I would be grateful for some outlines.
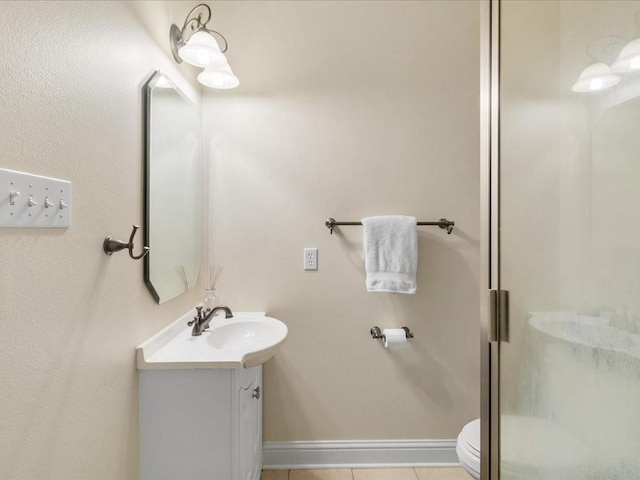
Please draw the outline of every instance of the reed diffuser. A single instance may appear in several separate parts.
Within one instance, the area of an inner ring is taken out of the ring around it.
[[[207,287],[205,290],[204,306],[205,310],[212,310],[216,305],[216,290],[217,284],[223,270],[223,266],[219,265],[211,265],[209,268],[209,277]]]
[[[182,283],[184,288],[184,292],[187,292],[191,287],[189,284],[187,274],[185,269],[183,265],[180,265],[175,267],[176,272]]]

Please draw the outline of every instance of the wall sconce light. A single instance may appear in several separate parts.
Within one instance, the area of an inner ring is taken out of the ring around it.
[[[611,71],[616,72],[625,73],[640,70],[640,39],[636,39],[625,45],[625,46],[621,51],[616,60],[611,67]]]
[[[198,81],[202,84],[209,87],[220,89],[229,89],[237,87],[239,84],[239,80],[233,73],[229,65],[228,64],[221,67],[213,69],[209,68],[206,69],[198,75]]]
[[[620,82],[620,77],[612,73],[608,65],[601,63],[593,63],[585,68],[581,73],[577,81],[573,84],[572,89],[575,92],[583,93],[588,92],[594,92],[603,90],[613,86]]]
[[[205,86],[224,89],[233,88],[239,85],[239,80],[233,73],[224,54],[228,48],[227,39],[217,31],[210,30],[207,26],[211,19],[211,9],[205,4],[199,4],[190,11],[181,30],[177,25],[173,24],[170,29],[170,40],[171,50],[177,63],[185,62],[205,70],[198,75],[198,80]],[[218,36],[223,42],[223,48],[221,49],[214,35]]]

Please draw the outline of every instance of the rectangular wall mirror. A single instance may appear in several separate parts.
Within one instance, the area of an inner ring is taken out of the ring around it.
[[[201,134],[199,108],[163,73],[157,71],[144,86],[145,100],[146,159],[145,218],[145,245],[150,246],[150,253],[145,257],[144,274],[145,282],[154,298],[160,304],[183,293],[193,287],[197,280],[201,263],[202,213],[201,174]]]

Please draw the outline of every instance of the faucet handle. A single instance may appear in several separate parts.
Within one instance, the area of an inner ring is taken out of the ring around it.
[[[195,307],[197,311],[197,315],[192,320],[187,323],[188,326],[192,326],[197,323],[201,321],[202,317],[202,312],[203,306],[199,305]]]

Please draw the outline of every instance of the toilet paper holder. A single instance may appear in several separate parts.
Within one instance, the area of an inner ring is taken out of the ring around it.
[[[371,338],[376,339],[380,339],[384,340],[385,336],[382,332],[382,330],[377,326],[375,326],[370,329]],[[408,327],[405,326],[401,327],[405,332],[405,334],[407,339],[414,338],[414,334],[412,333]]]

